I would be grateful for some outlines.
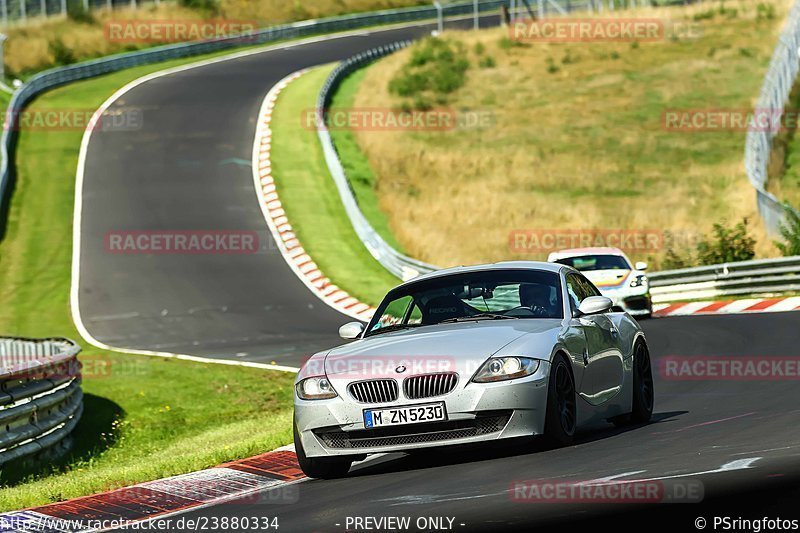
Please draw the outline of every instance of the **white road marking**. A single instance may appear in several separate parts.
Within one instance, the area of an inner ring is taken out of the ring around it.
[[[241,361],[206,358],[177,353],[114,347],[95,339],[85,326],[80,313],[79,297],[80,279],[81,224],[83,201],[83,188],[88,147],[94,128],[87,127],[82,138],[77,166],[73,218],[73,247],[70,304],[72,317],[78,331],[89,344],[101,349],[123,353],[172,358],[204,363],[243,366],[296,373],[300,368]],[[200,60],[192,63],[168,68],[148,74],[130,82],[111,95],[95,112],[95,116],[101,116],[118,100],[122,101],[123,96],[140,85],[158,78],[205,66],[298,46],[357,36],[363,36],[406,28],[430,25],[431,20],[408,23],[401,23],[385,26],[379,29],[359,30],[312,37],[295,41],[246,50],[228,55]]]

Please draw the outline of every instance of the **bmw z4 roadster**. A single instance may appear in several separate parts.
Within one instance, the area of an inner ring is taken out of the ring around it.
[[[294,438],[300,467],[309,477],[330,478],[346,475],[352,463],[374,453],[397,452],[526,436],[542,436],[555,446],[571,444],[578,427],[603,421],[619,424],[648,422],[655,398],[648,346],[640,326],[625,312],[612,312],[612,302],[576,269],[562,264],[520,261],[448,269],[421,276],[390,290],[367,325],[355,321],[341,326],[339,335],[354,342],[311,356],[296,377],[294,403]]]

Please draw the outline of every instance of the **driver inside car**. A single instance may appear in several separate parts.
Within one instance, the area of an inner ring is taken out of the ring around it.
[[[519,294],[520,306],[529,309],[537,316],[546,317],[555,316],[558,314],[558,310],[551,298],[551,287],[546,285],[527,283],[519,285]]]

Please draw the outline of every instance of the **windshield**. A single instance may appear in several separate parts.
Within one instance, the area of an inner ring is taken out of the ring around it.
[[[562,264],[570,266],[580,271],[611,270],[617,270],[619,269],[630,270],[631,268],[627,261],[623,256],[607,254],[601,255],[590,255],[570,257],[557,260],[556,262]]]
[[[380,305],[368,326],[366,336],[396,329],[433,325],[441,323],[475,320],[548,318],[563,318],[561,290],[558,273],[532,270],[504,270],[458,274],[425,280],[395,289],[389,293]]]

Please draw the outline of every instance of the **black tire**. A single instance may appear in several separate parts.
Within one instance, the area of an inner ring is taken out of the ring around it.
[[[633,372],[633,393],[632,410],[630,416],[630,422],[637,424],[648,422],[651,418],[654,405],[654,391],[651,362],[648,347],[644,341],[638,341],[634,351]]]
[[[297,458],[300,467],[304,474],[310,478],[333,479],[343,477],[347,474],[352,464],[352,458],[346,456],[340,457],[307,457],[298,434],[296,427],[294,427],[294,440]]]
[[[568,446],[573,443],[577,424],[576,393],[574,379],[568,361],[560,354],[554,358],[551,366],[548,387],[547,405],[544,432],[544,438],[547,444],[556,447]]]

